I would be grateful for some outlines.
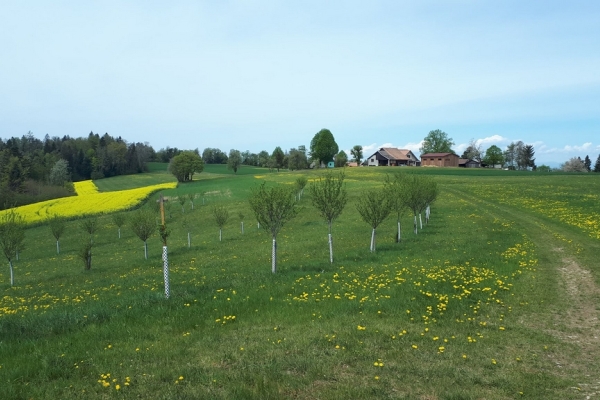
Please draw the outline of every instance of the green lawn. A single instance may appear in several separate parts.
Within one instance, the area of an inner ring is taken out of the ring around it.
[[[350,202],[333,227],[335,262],[329,265],[327,226],[312,207],[308,189],[298,205],[299,215],[285,226],[278,238],[278,274],[270,273],[271,238],[257,227],[247,201],[250,191],[264,180],[271,184],[291,185],[300,174],[315,179],[323,171],[271,172],[267,169],[244,167],[235,175],[222,165],[207,165],[194,181],[162,193],[168,200],[169,252],[171,299],[164,300],[160,241],[156,235],[149,240],[149,260],[144,260],[142,242],[126,227],[120,240],[109,216],[101,216],[94,242],[92,270],[86,272],[76,254],[84,239],[77,221],[70,221],[58,255],[48,226],[28,229],[26,244],[15,267],[15,288],[9,288],[8,266],[0,270],[0,372],[3,398],[308,398],[505,399],[509,398],[552,399],[584,398],[597,392],[600,353],[597,332],[600,268],[596,261],[600,251],[599,175],[540,175],[524,172],[421,168],[401,171],[434,175],[442,192],[432,208],[432,221],[414,236],[408,214],[403,219],[403,242],[395,244],[395,219],[389,218],[377,231],[377,253],[369,253],[370,227],[361,221],[354,205],[362,192],[380,186],[386,173],[401,170],[392,168],[361,168],[345,170]],[[213,204],[224,204],[231,212],[221,241],[211,213]],[[127,180],[121,177],[95,181],[101,190],[127,189]],[[169,177],[155,165],[147,177],[135,176],[130,183]],[[195,194],[194,209],[186,202],[183,213],[176,196]],[[244,215],[245,233],[241,233],[240,213]],[[191,248],[187,247],[187,232],[191,237]],[[152,206],[158,194],[147,202]]]

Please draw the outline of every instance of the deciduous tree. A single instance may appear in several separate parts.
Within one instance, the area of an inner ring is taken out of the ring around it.
[[[491,145],[486,151],[483,161],[487,164],[491,166],[500,165],[502,166],[504,162],[504,158],[502,150],[496,145]]]
[[[151,210],[147,208],[143,208],[134,212],[130,220],[130,226],[135,235],[144,242],[144,255],[146,260],[148,258],[147,251],[147,241],[156,231],[157,227],[157,223],[155,213]]]
[[[348,158],[346,153],[342,150],[335,156],[335,167],[345,167],[348,161]]]
[[[25,235],[25,225],[23,217],[13,209],[12,209],[0,216],[0,246],[9,263],[10,275],[10,283],[12,287],[14,283],[13,258],[17,257],[18,251],[23,249],[23,243]]]
[[[446,133],[438,129],[430,131],[428,135],[424,138],[420,152],[421,154],[434,153],[454,153],[451,147],[455,144],[452,139],[448,137],[447,133]]]
[[[361,194],[356,207],[362,219],[372,227],[372,232],[370,249],[371,253],[376,251],[376,228],[385,220],[392,210],[390,203],[390,198],[385,188],[381,188],[377,189],[371,189]]]
[[[66,227],[66,221],[57,214],[54,214],[47,219],[48,225],[50,228],[52,234],[56,240],[56,246],[57,254],[60,254],[60,246],[59,242],[60,238],[63,234]]]
[[[354,161],[359,165],[361,164],[361,161],[363,157],[363,147],[360,145],[355,145],[350,151]]]
[[[329,230],[328,235],[330,258],[330,262],[333,263],[333,250],[332,227],[333,221],[339,217],[347,202],[347,192],[343,184],[344,178],[344,173],[342,172],[335,176],[330,172],[312,183],[310,187],[310,191],[312,203],[322,217],[327,221]]]
[[[275,273],[277,268],[277,235],[286,222],[296,215],[295,203],[293,192],[288,188],[284,186],[275,186],[268,189],[264,182],[257,188],[253,189],[249,201],[251,207],[260,226],[262,226],[265,230],[271,234],[273,242],[272,249],[272,273]]]
[[[322,129],[312,138],[310,145],[310,153],[311,157],[319,166],[321,162],[326,164],[329,162],[334,160],[335,155],[339,152],[339,148],[331,132],[327,129]]]
[[[240,151],[233,149],[231,149],[229,153],[227,164],[227,168],[233,170],[235,174],[236,173],[242,163],[242,157]]]
[[[216,223],[219,228],[219,241],[223,240],[222,239],[222,230],[229,218],[229,213],[226,207],[222,204],[218,204],[213,206],[212,212]]]
[[[195,172],[199,173],[203,171],[204,163],[201,157],[195,151],[184,151],[172,158],[167,169],[176,177],[179,182],[191,181]]]

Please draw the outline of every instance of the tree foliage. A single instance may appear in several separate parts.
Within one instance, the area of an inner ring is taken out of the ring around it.
[[[271,159],[273,163],[273,167],[277,169],[279,173],[280,168],[284,168],[284,161],[285,155],[282,149],[278,146],[274,150],[271,156]]]
[[[599,155],[595,163],[593,171],[597,173],[600,173],[600,155]]]
[[[591,160],[588,155],[586,155],[584,160],[584,164],[588,172],[591,172]]]
[[[68,168],[68,163],[65,159],[60,159],[55,163],[50,172],[49,177],[49,183],[53,185],[59,186],[63,186],[65,183],[70,181],[70,176]]]
[[[438,129],[430,131],[423,141],[422,146],[420,149],[420,154],[435,153],[454,153],[451,147],[455,144],[452,139],[448,137],[447,133],[446,133]]]
[[[312,183],[309,188],[312,203],[322,217],[328,222],[329,234],[332,234],[332,222],[339,217],[347,202],[347,192],[344,186],[344,180],[345,176],[343,172],[335,175],[331,172],[329,172]]]
[[[235,174],[236,173],[242,163],[242,156],[239,150],[231,149],[229,153],[229,154],[227,162],[227,168],[233,170]]]
[[[145,259],[147,259],[147,240],[155,233],[157,228],[157,224],[155,214],[151,209],[147,208],[141,208],[134,212],[131,217],[129,222],[131,229],[138,238],[144,242],[144,249]]]
[[[225,206],[221,204],[216,204],[218,205],[214,205],[212,209],[212,213],[216,223],[220,230],[220,241],[222,238],[222,229],[225,225],[227,222],[229,218],[229,212],[227,208]]]
[[[359,165],[361,164],[361,161],[363,157],[363,147],[360,145],[355,145],[350,151],[354,161]]]
[[[335,156],[335,162],[334,166],[339,168],[341,167],[345,167],[348,161],[348,157],[346,153],[342,150]]]
[[[9,262],[10,276],[10,282],[12,287],[14,284],[14,275],[12,262],[18,252],[23,249],[23,243],[25,235],[25,225],[23,217],[13,209],[12,209],[0,216],[0,246],[2,249],[4,255]]]
[[[176,178],[180,182],[191,181],[195,172],[199,173],[203,171],[204,163],[201,157],[195,151],[184,151],[171,159],[168,169]]]
[[[486,151],[483,161],[487,164],[491,166],[500,165],[504,165],[504,156],[502,151],[497,145],[491,145]]]
[[[271,234],[273,240],[272,257],[272,273],[276,272],[277,249],[276,242],[277,235],[286,222],[293,218],[296,214],[295,201],[293,193],[289,188],[282,186],[275,186],[268,189],[264,182],[257,188],[253,189],[249,198],[250,206],[258,222],[265,230]]]
[[[578,157],[574,157],[569,160],[561,165],[561,169],[566,172],[588,172],[584,162]]]
[[[377,227],[388,217],[392,209],[390,205],[390,196],[384,187],[379,189],[372,189],[362,193],[356,205],[357,210],[363,220],[370,225],[373,230],[370,249],[373,253],[376,247],[375,242],[375,236]]]
[[[289,152],[288,157],[288,169],[292,171],[295,170],[299,170],[308,168],[308,161],[304,147],[303,145],[301,149],[292,148]]]
[[[327,129],[322,129],[312,138],[310,145],[310,152],[311,158],[319,164],[322,162],[326,164],[334,160],[335,155],[339,152],[339,148],[331,132]]]

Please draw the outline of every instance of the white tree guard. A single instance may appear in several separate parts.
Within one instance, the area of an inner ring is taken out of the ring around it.
[[[163,246],[163,252],[162,256],[163,260],[163,271],[164,279],[165,295],[166,299],[169,299],[170,295],[169,275],[168,254],[168,250],[167,246]]]
[[[12,261],[9,261],[10,275],[10,283],[12,287],[14,284],[14,274]]]
[[[187,235],[188,244],[188,248],[192,247],[191,246],[191,241],[190,232],[188,232]]]
[[[328,234],[329,249],[330,255],[330,263],[333,263],[333,252],[332,235],[330,234]]]
[[[423,225],[421,213],[419,213],[419,217],[420,227],[421,231],[423,229]]]
[[[372,233],[370,249],[371,252],[375,252],[375,248],[376,244],[375,239],[376,241],[376,232],[374,228],[373,227]]]
[[[57,254],[60,254],[60,247],[58,239],[56,243],[57,249]]]
[[[244,234],[244,224],[242,220],[241,223],[241,233]]]
[[[219,241],[222,241],[222,229],[219,229]]]
[[[273,239],[272,252],[272,273],[276,273],[276,239]]]
[[[147,258],[147,243],[148,242],[144,241],[144,252],[145,258],[147,261],[148,256]]]
[[[118,238],[121,239],[121,229],[119,226],[118,231]]]
[[[400,221],[397,222],[398,228],[398,242],[402,241],[401,240],[401,225]]]
[[[417,220],[417,216],[415,214],[414,217],[414,233],[417,234],[418,232]]]

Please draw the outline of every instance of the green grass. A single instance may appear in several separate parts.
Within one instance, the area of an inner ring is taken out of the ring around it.
[[[600,362],[597,348],[588,348],[567,337],[591,331],[586,324],[576,328],[567,317],[577,314],[558,271],[564,267],[561,256],[577,262],[598,282],[600,271],[596,261],[600,250],[594,222],[598,220],[599,177],[524,173],[433,169],[405,169],[436,176],[442,194],[432,208],[432,222],[415,236],[408,215],[403,220],[403,242],[394,243],[395,221],[389,218],[378,230],[376,254],[369,253],[370,228],[360,220],[355,205],[361,191],[380,185],[385,174],[399,169],[363,168],[346,170],[349,204],[333,226],[335,264],[328,263],[327,226],[315,213],[306,190],[297,215],[278,236],[279,273],[270,274],[271,238],[257,227],[246,200],[252,188],[266,178],[270,184],[292,184],[301,173],[315,179],[322,171],[269,173],[267,169],[244,167],[236,175],[221,165],[208,165],[195,181],[168,191],[169,256],[172,298],[167,301],[163,295],[161,244],[156,235],[149,240],[149,261],[143,260],[143,243],[125,227],[120,241],[109,216],[99,217],[100,229],[94,241],[92,270],[85,272],[76,254],[83,237],[76,221],[70,222],[58,256],[48,226],[30,228],[15,273],[16,288],[8,287],[8,267],[0,271],[0,376],[3,398],[372,398],[376,397],[440,399],[577,398],[592,392]],[[225,204],[231,215],[221,242],[211,212],[212,204]],[[188,202],[183,213],[176,196],[196,194],[194,211]],[[113,177],[101,181],[122,189],[127,182]],[[241,235],[239,213],[245,214],[245,233]],[[161,176],[157,167],[149,176]],[[187,249],[187,231],[193,244]]]

